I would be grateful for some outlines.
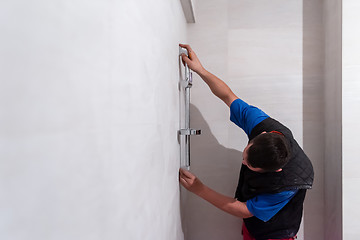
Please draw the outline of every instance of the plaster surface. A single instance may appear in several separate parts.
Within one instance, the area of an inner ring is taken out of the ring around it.
[[[0,225],[1,239],[13,240],[24,239],[62,239],[128,239],[172,239],[179,240],[183,239],[180,214],[178,171],[180,164],[177,131],[179,127],[179,94],[178,90],[179,72],[178,43],[186,41],[186,21],[179,1],[81,1],[31,1],[17,0],[0,2],[0,29],[2,33],[0,40],[0,204],[1,208]]]

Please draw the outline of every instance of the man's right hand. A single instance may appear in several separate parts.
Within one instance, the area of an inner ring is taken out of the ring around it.
[[[187,49],[189,57],[184,54],[181,55],[183,63],[183,64],[187,63],[188,67],[195,72],[199,74],[206,69],[201,65],[200,61],[193,50],[192,50],[190,46],[186,44],[179,44],[180,47]]]
[[[206,70],[201,64],[198,58],[194,52],[189,45],[183,44],[179,44],[179,46],[187,49],[189,56],[188,58],[185,54],[182,54],[182,59],[183,63],[187,63],[188,67],[199,75],[205,82],[210,88],[214,95],[215,95],[221,99],[226,104],[230,107],[231,104],[237,97],[225,83],[220,79]]]

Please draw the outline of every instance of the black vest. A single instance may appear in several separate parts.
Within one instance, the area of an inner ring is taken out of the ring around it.
[[[267,118],[257,125],[253,129],[249,138],[250,142],[255,137],[263,132],[277,131],[282,133],[288,141],[291,151],[291,156],[289,162],[284,166],[282,171],[278,172],[259,173],[252,171],[246,166],[242,164],[238,186],[236,192],[235,198],[242,202],[244,202],[258,195],[266,193],[277,193],[283,191],[294,189],[300,189],[293,198],[272,218],[266,222],[254,217],[244,219],[245,224],[250,234],[258,240],[273,238],[273,239],[282,238],[290,238],[296,235],[299,229],[302,217],[303,203],[305,198],[306,190],[312,187],[314,175],[312,164],[301,148],[295,140],[290,130],[279,122],[271,118]]]

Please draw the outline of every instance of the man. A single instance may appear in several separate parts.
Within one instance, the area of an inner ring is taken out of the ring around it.
[[[225,196],[216,192],[205,185],[194,175],[188,171],[180,169],[179,181],[185,188],[224,211],[244,219],[243,230],[243,240],[286,239],[295,239],[300,226],[306,190],[312,187],[314,174],[312,164],[293,137],[289,129],[259,109],[250,105],[238,98],[224,82],[206,70],[201,64],[198,58],[189,45],[179,44],[188,50],[189,58],[183,53],[182,60],[207,83],[213,93],[229,106],[231,115],[230,120],[243,129],[249,137],[249,141],[243,152],[243,158],[237,190],[234,198]]]

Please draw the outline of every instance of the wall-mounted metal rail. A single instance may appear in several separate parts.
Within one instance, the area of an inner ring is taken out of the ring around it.
[[[185,128],[179,130],[179,134],[185,137],[184,146],[181,146],[181,149],[184,149],[184,151],[185,167],[189,169],[190,167],[190,136],[193,135],[199,135],[201,134],[201,130],[197,130],[193,129],[190,128],[190,89],[192,86],[192,73],[187,64],[185,62],[185,79],[181,80],[180,84],[183,89],[184,87],[185,93]],[[180,47],[179,51],[179,55],[183,54],[183,53],[187,55],[188,57],[188,53],[186,49]],[[182,140],[181,143],[183,142]]]

